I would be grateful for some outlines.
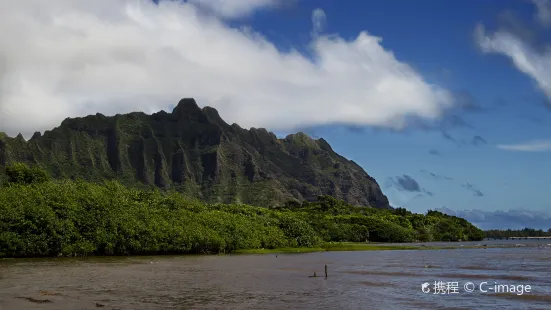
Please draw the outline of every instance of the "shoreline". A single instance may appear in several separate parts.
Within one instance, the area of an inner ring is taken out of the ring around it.
[[[319,247],[305,248],[307,247],[297,248],[262,249],[246,249],[234,251],[230,254],[273,254],[302,253],[348,251],[375,251],[398,250],[445,250],[468,249],[504,248],[518,247],[515,245],[484,245],[466,245],[462,244],[454,245],[430,245],[430,242],[421,244],[413,244],[409,245],[399,244],[394,245],[386,243],[362,243],[344,242],[342,243],[327,243]]]
[[[388,251],[411,250],[415,251],[436,250],[480,249],[499,248],[534,247],[530,245],[505,244],[489,245],[485,244],[467,245],[458,243],[457,245],[431,245],[432,242],[406,244],[400,243],[394,244],[384,243],[343,242],[339,243],[326,243],[317,247],[296,247],[292,248],[288,247],[271,249],[244,249],[236,250],[230,253],[150,253],[123,255],[94,255],[60,256],[38,256],[16,257],[6,257],[0,258],[0,261],[4,260],[21,259],[57,259],[80,258],[106,258],[129,257],[173,256],[210,256],[215,255],[219,256],[234,255],[251,255],[280,254],[299,254],[329,252],[345,252],[368,251]],[[438,241],[433,243],[439,243]]]

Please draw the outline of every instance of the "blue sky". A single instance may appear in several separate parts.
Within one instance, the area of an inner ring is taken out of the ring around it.
[[[444,130],[454,139],[468,141],[463,144],[444,138],[441,128],[425,130],[415,128],[401,132],[381,131],[360,127],[328,126],[304,129],[307,133],[327,139],[338,152],[362,165],[368,173],[376,178],[393,204],[423,213],[428,208],[448,208],[452,210],[475,209],[486,211],[517,209],[547,211],[550,206],[546,188],[551,182],[551,157],[548,150],[539,152],[514,151],[499,149],[496,145],[521,143],[526,141],[551,138],[551,109],[545,106],[546,97],[537,87],[531,78],[518,70],[506,56],[483,54],[477,46],[473,35],[476,25],[480,23],[496,29],[511,12],[528,28],[545,38],[549,35],[533,23],[535,6],[527,1],[441,1],[431,0],[409,1],[358,1],[344,5],[336,1],[298,1],[294,7],[279,11],[269,11],[252,17],[248,22],[283,48],[299,46],[307,42],[311,26],[307,21],[313,9],[322,8],[327,15],[327,31],[351,38],[364,30],[383,38],[384,47],[394,52],[397,58],[413,66],[429,80],[470,96],[474,104],[488,110],[479,112],[459,111],[452,115],[459,116],[466,124]],[[388,179],[404,178],[406,174],[419,184],[420,190],[403,188]],[[487,143],[471,144],[474,136],[481,136]],[[468,184],[479,191],[473,191]]]
[[[192,0],[180,1],[72,0],[0,2],[0,94],[0,131],[30,137],[34,131],[43,131],[58,126],[64,118],[99,113],[110,115],[135,111],[153,112],[169,109],[183,97],[194,97],[201,106],[214,106],[225,120],[246,127],[264,127],[281,135],[301,131],[327,140],[338,153],[357,162],[377,180],[393,205],[421,213],[434,208],[466,217],[485,228],[551,228],[551,219],[547,189],[551,181],[551,57],[551,0],[495,0],[473,1],[408,0],[360,1],[312,0]]]

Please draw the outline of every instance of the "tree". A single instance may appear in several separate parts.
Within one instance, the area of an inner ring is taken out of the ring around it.
[[[397,208],[394,210],[394,214],[401,216],[405,216],[409,214],[410,214],[412,213],[408,211],[404,208]]]
[[[290,200],[285,203],[285,207],[292,209],[295,208],[300,208],[301,206],[301,202],[300,202],[296,200]]]
[[[331,196],[327,195],[321,195],[323,196],[318,196],[318,201],[320,204],[322,210],[324,211],[328,211],[328,210],[337,208],[340,205],[339,200]]]
[[[13,163],[5,167],[5,171],[7,178],[8,184],[21,184],[26,185],[45,182],[49,180],[49,177],[46,171],[36,166],[29,167],[26,163]]]

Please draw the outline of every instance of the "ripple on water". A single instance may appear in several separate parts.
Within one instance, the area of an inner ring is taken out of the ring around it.
[[[373,270],[349,270],[344,273],[359,275],[375,275],[393,277],[412,277],[419,278],[425,276],[429,276],[433,278],[438,278],[442,279],[446,278],[457,279],[473,279],[496,280],[504,280],[527,281],[539,282],[543,280],[541,278],[524,275],[498,274],[492,274],[484,273],[486,274],[464,273],[427,273],[405,272],[392,272]]]
[[[386,282],[380,281],[375,282],[373,281],[360,281],[359,283],[363,285],[377,287],[392,287],[393,285],[394,284]]]
[[[193,257],[141,257],[82,260],[69,259],[43,260],[7,260],[2,262],[2,277],[10,281],[0,281],[0,309],[29,309],[36,308],[65,310],[82,308],[95,309],[95,303],[101,303],[107,309],[191,308],[196,309],[355,309],[359,308],[378,309],[417,309],[502,308],[513,307],[517,310],[528,309],[532,306],[550,302],[551,293],[544,290],[547,274],[544,270],[550,252],[527,247],[504,249],[470,249],[439,251],[383,251],[315,253],[304,255],[281,255],[276,259],[271,255],[256,255]],[[534,288],[533,292],[519,296],[512,294],[503,295],[475,294],[460,296],[439,296],[421,293],[421,283],[430,280],[476,280],[480,281],[504,280],[517,284],[531,284]],[[325,263],[329,268],[329,278],[308,278],[314,271],[319,275],[323,274]],[[48,299],[51,303],[38,304],[15,297],[31,297],[37,300]]]

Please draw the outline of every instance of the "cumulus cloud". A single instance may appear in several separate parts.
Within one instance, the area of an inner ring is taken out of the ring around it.
[[[312,35],[313,37],[317,37],[324,29],[326,24],[326,15],[325,13],[322,9],[318,8],[312,12],[312,22],[313,26]]]
[[[551,214],[548,212],[531,210],[513,209],[506,211],[457,210],[456,211],[443,207],[445,208],[436,208],[440,212],[466,219],[482,229],[523,229],[527,227],[537,229],[543,229],[547,230],[551,225]]]
[[[21,132],[27,136],[36,130],[46,130],[58,125],[64,118],[98,113],[109,115],[134,111],[155,112],[177,103],[183,97],[194,97],[200,105],[214,106],[228,122],[235,122],[245,127],[264,127],[274,130],[291,130],[301,127],[329,124],[366,125],[388,128],[404,128],[411,116],[429,120],[438,119],[446,108],[454,104],[452,95],[444,89],[427,83],[421,75],[382,46],[382,39],[364,31],[352,40],[348,41],[338,36],[320,36],[313,39],[310,46],[313,57],[307,57],[296,51],[282,52],[271,42],[250,28],[231,28],[218,17],[202,13],[193,2],[160,1],[158,5],[150,1],[99,0],[13,1],[1,0],[0,8],[0,130],[13,134]],[[258,1],[240,1],[240,3],[262,3]]]
[[[517,144],[507,144],[497,145],[498,148],[505,150],[515,151],[534,152],[551,151],[551,140],[534,140],[523,143]]]
[[[279,4],[280,0],[187,0],[188,3],[195,5],[200,8],[206,9],[220,17],[232,19],[235,18],[239,18],[250,14],[256,10],[273,7]]]

